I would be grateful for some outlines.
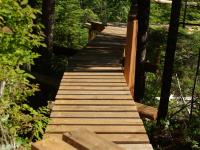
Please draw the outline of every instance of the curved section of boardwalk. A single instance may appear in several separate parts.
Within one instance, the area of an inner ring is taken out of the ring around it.
[[[46,137],[52,137],[61,138],[63,133],[76,130],[80,128],[85,128],[96,133],[105,139],[116,143],[125,149],[130,150],[134,150],[139,149],[143,150],[148,149],[152,149],[141,119],[140,118],[135,105],[124,78],[120,61],[122,57],[125,40],[125,28],[107,27],[100,36],[99,35],[74,57],[70,61],[70,66],[64,74],[60,84],[60,87],[56,97],[55,105],[53,107],[51,115],[51,119],[46,130]]]

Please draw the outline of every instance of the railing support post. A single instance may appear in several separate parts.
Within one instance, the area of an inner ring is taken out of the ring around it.
[[[131,92],[132,96],[134,96],[134,92],[135,74],[135,70],[136,58],[137,42],[138,24],[138,22],[136,16],[129,16],[129,18],[127,28],[127,38],[125,50],[125,56],[124,71],[124,75],[129,88]]]

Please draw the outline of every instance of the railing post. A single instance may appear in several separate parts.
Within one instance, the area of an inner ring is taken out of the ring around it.
[[[90,41],[94,39],[94,31],[91,29],[89,29],[88,34],[88,41]]]
[[[132,96],[134,96],[134,92],[135,74],[136,56],[137,45],[137,41],[138,25],[138,21],[136,17],[136,15],[130,15],[128,20],[127,29],[127,35],[125,51],[125,56],[124,71],[124,75],[129,88],[131,92]]]
[[[90,25],[88,33],[88,42],[92,40],[96,37],[97,32],[100,32],[105,29],[105,26],[104,25],[97,22],[90,22],[91,25]]]

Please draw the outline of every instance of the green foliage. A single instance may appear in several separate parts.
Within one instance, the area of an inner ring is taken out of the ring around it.
[[[150,14],[151,12],[150,19],[150,23],[153,24],[168,24],[169,22],[171,9],[171,5],[169,4],[162,4],[154,2],[151,2],[151,9]],[[189,23],[195,23],[200,24],[200,13],[199,6],[188,6],[186,12],[186,22]],[[180,22],[184,21],[183,20],[184,12],[184,5],[182,5],[181,9]],[[200,1],[191,0],[191,2],[197,2],[197,5],[199,5],[198,2]],[[183,3],[185,2],[184,0]]]
[[[2,86],[4,82],[5,84],[1,88],[2,92],[0,96],[0,116],[1,120],[0,123],[3,127],[1,129],[0,134],[2,134],[6,131],[9,136],[13,137],[13,141],[17,136],[26,137],[30,140],[39,139],[43,132],[44,126],[47,122],[46,111],[43,107],[38,110],[35,110],[26,104],[28,97],[34,95],[34,91],[38,91],[38,85],[32,84],[30,83],[29,79],[34,77],[22,69],[24,65],[33,65],[35,57],[36,58],[40,56],[32,51],[31,49],[45,45],[41,42],[43,40],[43,36],[41,32],[41,24],[34,24],[34,20],[39,11],[30,7],[27,3],[28,1],[24,0],[20,1],[6,0],[1,0],[0,3],[0,69],[0,82]]]
[[[153,142],[154,149],[199,149],[200,143],[199,144],[200,131],[199,133],[200,124],[199,113],[200,103],[199,99],[200,93],[200,85],[198,79],[197,86],[195,92],[195,97],[193,117],[189,121],[189,116],[185,106],[182,101],[174,99],[169,101],[169,111],[167,120],[162,122],[162,128],[158,127],[154,121],[144,120],[144,123],[152,144]],[[161,4],[151,3],[151,8],[150,25],[151,23],[150,30],[149,41],[147,49],[147,61],[153,64],[160,61],[159,68],[159,72],[155,75],[151,73],[146,73],[146,89],[145,93],[144,102],[150,105],[153,105],[158,108],[159,101],[154,99],[160,95],[161,80],[165,54],[167,39],[168,28],[170,12],[170,4]],[[177,79],[175,75],[177,74],[180,82],[181,90],[183,97],[190,96],[194,82],[194,78],[196,70],[198,56],[200,36],[199,27],[188,26],[184,29],[180,27],[179,32],[174,67],[174,74],[173,78],[172,83],[171,93],[178,97],[182,95],[180,95],[180,90],[177,83]],[[187,20],[186,22],[198,23],[200,19],[199,14],[199,9],[192,7],[188,7]],[[183,9],[182,9],[180,21],[182,21],[183,13]],[[156,59],[160,59],[159,61]]]
[[[127,20],[128,13],[130,8],[130,4],[129,0],[122,1],[112,0],[102,1],[104,0],[92,0],[94,1],[86,0],[58,0],[56,4],[56,16],[55,21],[54,40],[54,44],[61,47],[76,48],[80,48],[85,45],[86,45],[88,36],[88,29],[84,27],[86,22],[93,21],[100,21],[104,23],[105,24],[108,22],[126,22]]]
[[[54,35],[55,35],[54,39],[54,43],[59,46],[62,47],[79,48],[84,45],[86,44],[87,40],[88,32],[86,28],[84,28],[84,24],[89,20],[95,20],[97,17],[93,12],[92,10],[85,8],[87,9],[82,9],[80,8],[80,4],[78,0],[58,0],[56,4],[56,13],[55,26]]]
[[[171,6],[168,4],[159,4],[155,2],[151,2],[150,19],[150,23],[153,24],[168,24],[169,22],[170,16],[170,12]]]
[[[52,71],[53,73],[53,71],[56,72],[64,72],[66,69],[68,62],[67,58],[64,56],[54,56],[50,61],[50,67]]]
[[[108,11],[107,9],[108,15],[107,13],[108,17],[108,21],[111,22],[125,22],[123,23],[127,22],[127,19],[131,4],[129,0],[118,1],[116,0],[109,0],[107,1],[108,7]]]

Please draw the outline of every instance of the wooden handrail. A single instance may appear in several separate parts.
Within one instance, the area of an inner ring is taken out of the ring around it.
[[[125,50],[125,54],[124,71],[124,75],[129,88],[131,92],[132,96],[134,96],[134,89],[135,71],[136,58],[137,42],[138,25],[138,21],[135,16],[134,18],[130,19],[129,20],[127,26],[127,38]]]
[[[96,32],[100,32],[105,29],[105,26],[100,22],[90,22],[86,24],[86,26],[89,30],[88,35],[88,41],[90,41],[94,39],[96,35]]]

